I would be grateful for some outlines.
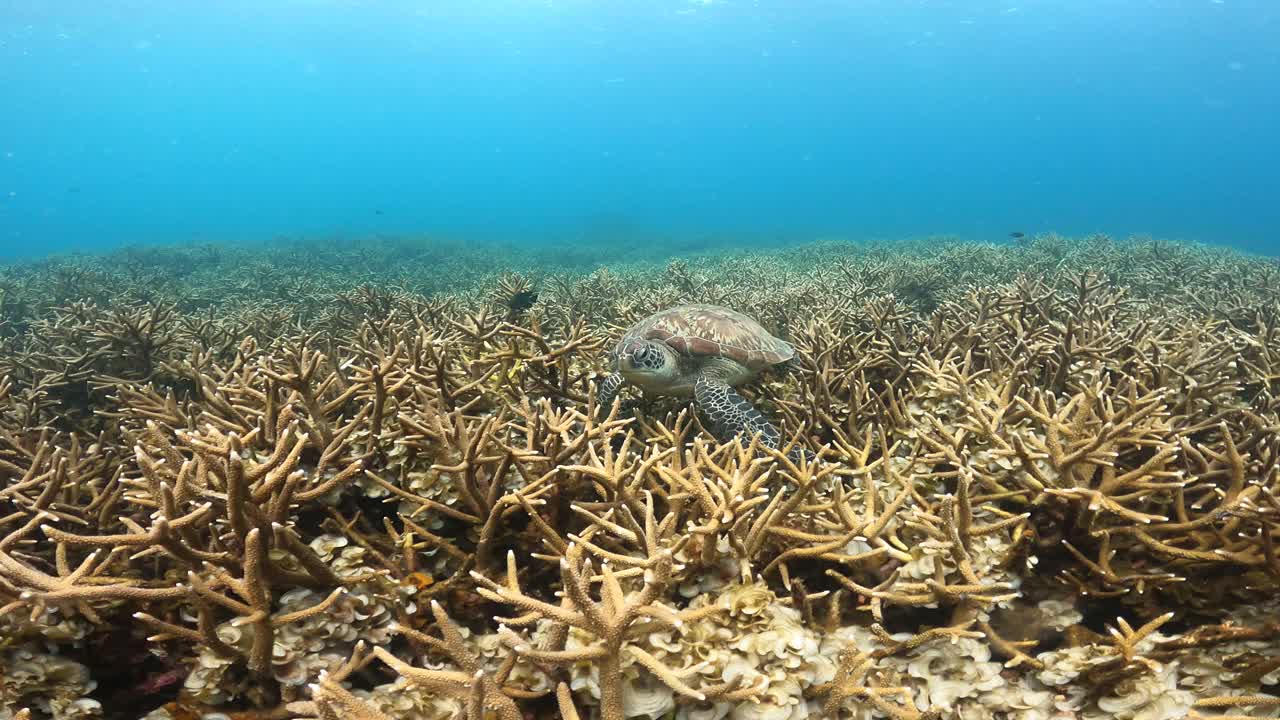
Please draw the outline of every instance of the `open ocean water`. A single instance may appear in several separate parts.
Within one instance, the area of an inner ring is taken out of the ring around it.
[[[0,258],[153,243],[433,235],[452,239],[687,247],[787,242],[818,237],[893,238],[938,235],[1001,241],[1011,232],[1105,233],[1199,240],[1280,255],[1280,4],[1270,0],[856,0],[540,1],[174,0],[0,0]]]

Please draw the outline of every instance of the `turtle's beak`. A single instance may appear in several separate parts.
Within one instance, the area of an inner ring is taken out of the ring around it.
[[[631,369],[633,366],[633,358],[636,352],[642,345],[634,342],[630,342],[620,346],[616,351],[614,361],[617,366],[622,369]]]

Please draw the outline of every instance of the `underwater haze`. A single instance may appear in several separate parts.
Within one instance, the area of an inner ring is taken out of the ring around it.
[[[1280,5],[1272,0],[673,1],[301,0],[198,2],[191,0],[0,1],[0,258],[195,240],[269,242],[278,237],[440,236],[535,243],[774,243],[818,237],[891,238],[940,234],[999,241],[1012,232],[1141,234],[1198,240],[1280,255],[1280,136]]]

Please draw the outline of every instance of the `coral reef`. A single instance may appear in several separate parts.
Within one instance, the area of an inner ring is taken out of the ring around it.
[[[485,251],[400,244],[161,247],[0,269],[0,720],[137,719],[675,718],[692,720],[841,719],[1280,718],[1280,263],[1186,243],[1039,236],[1013,247],[934,240],[890,245],[825,241],[787,249],[727,252],[597,267],[587,250],[567,259],[514,250],[499,267]],[[742,390],[813,455],[768,448],[752,437],[717,445],[684,402],[660,398],[597,412],[605,349],[630,322],[682,301],[737,307],[798,348],[797,359]]]

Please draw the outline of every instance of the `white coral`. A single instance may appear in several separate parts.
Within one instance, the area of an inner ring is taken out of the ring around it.
[[[1000,676],[1001,664],[992,661],[989,647],[985,642],[970,638],[960,638],[953,642],[935,642],[927,643],[912,651],[906,666],[908,675],[924,682],[917,683],[915,700],[918,707],[951,707],[960,699],[978,697],[1005,684],[1005,680]]]
[[[381,646],[390,641],[396,609],[387,601],[385,589],[371,582],[362,582],[349,587],[324,613],[313,614],[277,628],[274,634],[271,661],[272,676],[281,684],[295,687],[314,682],[321,672],[336,669],[348,658],[358,640]],[[229,677],[238,661],[218,654],[211,648],[203,647],[183,687],[190,698],[214,706],[238,697],[242,684]],[[310,546],[338,576],[351,578],[369,574],[365,548],[351,545],[344,536],[324,535],[311,541]],[[311,589],[297,588],[284,593],[278,600],[275,615],[281,615],[303,611],[323,601],[326,596]],[[252,629],[229,619],[214,630],[223,642],[247,654],[253,641]]]
[[[87,696],[97,687],[85,666],[62,656],[41,652],[33,646],[26,646],[11,651],[0,658],[0,665],[5,669],[0,674],[0,707],[9,708],[27,707],[54,720],[87,720],[101,716],[102,708],[99,702]]]
[[[1088,720],[1180,720],[1187,717],[1196,699],[1194,694],[1177,687],[1177,674],[1173,665],[1165,665],[1156,671],[1122,683],[1110,695],[1097,699],[1097,711],[1086,711],[1083,716]]]
[[[394,682],[378,686],[368,691],[360,690],[354,691],[355,695],[387,716],[393,718],[412,718],[416,720],[453,720],[465,716],[465,710],[461,701],[433,690],[418,687],[403,678],[397,678]]]
[[[1037,607],[1041,612],[1044,625],[1057,631],[1062,632],[1073,626],[1078,625],[1083,619],[1082,613],[1077,609],[1076,604],[1073,600],[1061,598],[1050,598],[1037,603]]]

